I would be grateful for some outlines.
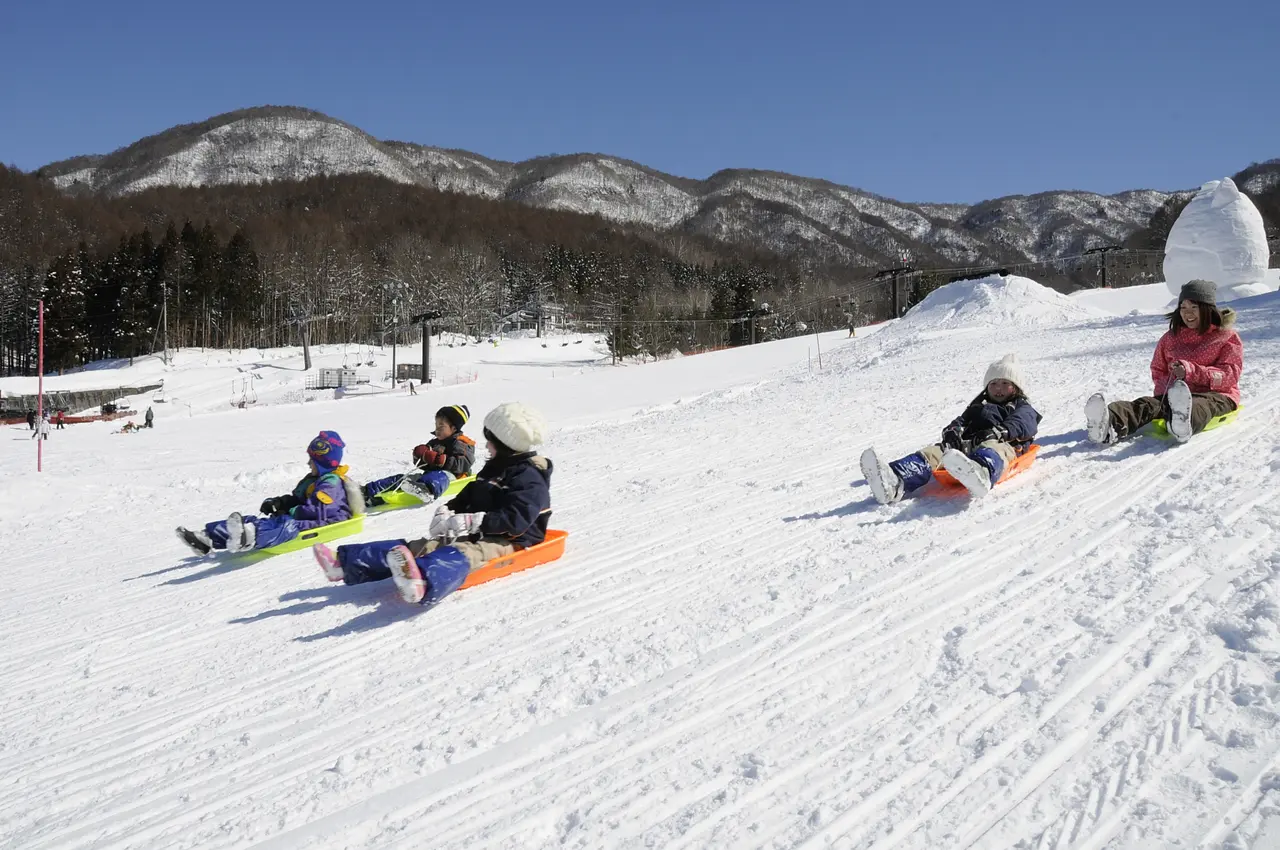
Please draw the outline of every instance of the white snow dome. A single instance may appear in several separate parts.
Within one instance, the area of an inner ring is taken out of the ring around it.
[[[1205,183],[1176,220],[1167,239],[1163,268],[1167,287],[1176,297],[1185,283],[1193,279],[1205,279],[1218,283],[1218,300],[1223,301],[1273,291],[1276,283],[1267,276],[1269,252],[1263,219],[1253,202],[1241,192],[1230,178]]]

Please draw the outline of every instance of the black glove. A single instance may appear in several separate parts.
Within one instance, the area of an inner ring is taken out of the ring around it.
[[[952,425],[947,427],[942,433],[941,445],[961,451],[965,451],[965,442],[962,436],[962,431],[960,427]]]
[[[976,442],[980,443],[990,441],[1009,442],[1009,433],[1007,429],[1000,426],[996,426],[985,431],[980,434]]]
[[[282,507],[280,497],[272,497],[263,501],[260,507],[260,514],[271,516],[281,512]]]

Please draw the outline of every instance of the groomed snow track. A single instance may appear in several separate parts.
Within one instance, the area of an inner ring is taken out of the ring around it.
[[[13,516],[15,492],[3,493],[8,598],[1,617],[0,845],[28,848],[581,847],[1130,848],[1270,846],[1280,808],[1280,517],[1280,300],[1242,301],[1246,409],[1237,423],[1175,447],[1147,437],[1102,450],[1086,444],[1080,407],[1091,390],[1140,395],[1160,322],[1152,317],[930,332],[906,323],[838,350],[818,375],[791,368],[745,376],[698,400],[563,429],[546,452],[557,461],[555,525],[573,530],[561,561],[462,593],[425,616],[405,609],[388,586],[326,587],[306,552],[243,568],[182,560],[153,498],[182,481],[157,458],[137,481],[112,483],[88,473],[75,517]],[[927,494],[887,508],[871,502],[856,461],[868,443],[895,457],[931,438],[975,392],[987,361],[1018,350],[1043,418],[1040,461],[979,503]],[[418,519],[395,515],[369,524],[365,539],[411,533]],[[113,485],[121,494],[110,518],[91,508]],[[284,458],[264,449],[250,461],[270,470]]]

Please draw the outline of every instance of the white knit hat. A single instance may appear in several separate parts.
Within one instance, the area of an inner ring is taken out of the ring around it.
[[[1023,394],[1027,396],[1027,389],[1024,382],[1016,354],[1011,353],[990,364],[986,372],[983,385],[984,389],[991,381],[1002,379],[1014,384]]]
[[[492,434],[499,442],[518,453],[526,452],[545,441],[548,429],[546,421],[537,410],[518,402],[508,402],[500,405],[489,412],[484,421],[484,429]]]

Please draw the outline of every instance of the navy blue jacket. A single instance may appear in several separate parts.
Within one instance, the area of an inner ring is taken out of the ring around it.
[[[553,466],[550,459],[538,456],[535,451],[493,458],[484,465],[475,479],[446,505],[456,513],[486,512],[480,528],[481,535],[502,537],[519,547],[527,547],[543,542],[551,510],[550,503],[549,482]]]
[[[983,433],[997,427],[1005,428],[1009,434],[1008,441],[1019,452],[1025,451],[1033,441],[1042,417],[1024,396],[1019,395],[1003,403],[997,403],[988,399],[985,390],[947,427],[960,427],[963,439],[976,443]]]

